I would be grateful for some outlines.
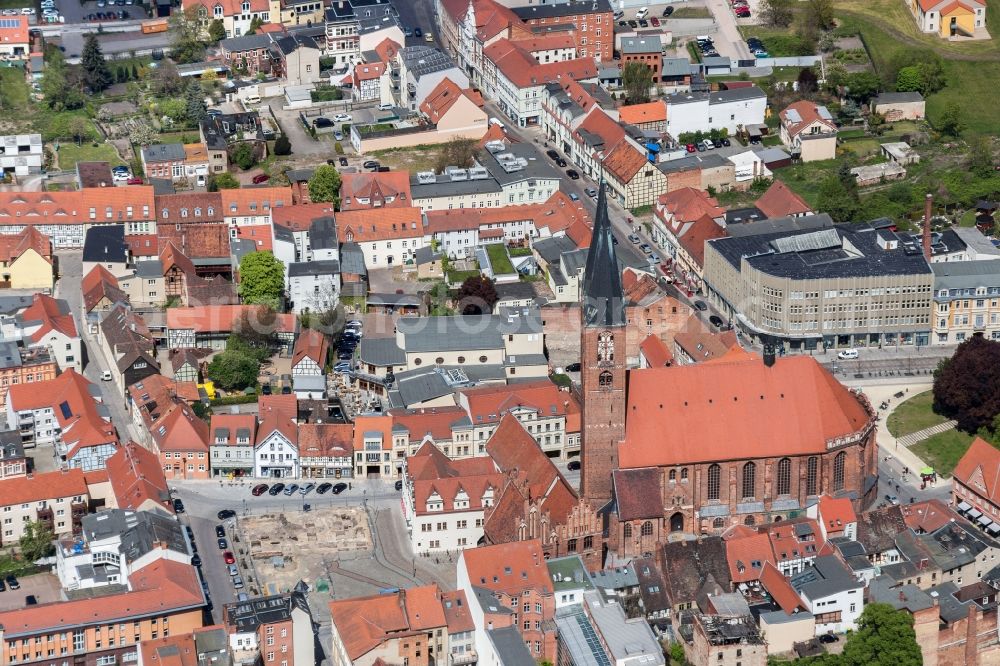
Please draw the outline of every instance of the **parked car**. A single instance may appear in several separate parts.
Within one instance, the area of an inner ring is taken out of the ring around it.
[[[850,348],[839,351],[837,357],[841,360],[846,360],[857,359],[859,355],[858,349]]]
[[[404,31],[404,35],[408,38],[413,36],[413,31],[411,28],[407,27]]]
[[[724,325],[723,319],[717,315],[711,315],[709,318],[710,323],[714,326],[721,329]]]
[[[550,149],[546,151],[546,155],[551,159],[555,160],[559,158],[559,154],[555,149]]]
[[[179,498],[173,500],[173,506],[175,513],[184,513],[185,510],[183,502]]]
[[[219,550],[226,550],[228,547],[228,543],[226,539],[224,538],[218,538],[217,543]]]
[[[703,142],[700,142],[696,144],[696,148],[698,152],[705,152],[705,147]]]
[[[714,148],[719,148],[723,147],[723,143],[721,139],[714,139],[712,141]]]
[[[704,301],[698,300],[694,302],[694,304],[695,308],[701,311],[705,311],[708,309],[707,304],[704,303]]]
[[[391,103],[384,103],[379,105],[378,110],[381,111],[390,111],[394,109],[394,105]]]
[[[236,512],[231,509],[223,509],[218,512],[217,516],[219,520],[226,520],[232,518],[236,516]]]
[[[334,133],[334,139],[337,141],[341,141],[345,138],[343,134],[340,130],[336,130]]]
[[[592,187],[589,187],[585,188],[585,194],[592,198],[596,198],[598,194],[597,190]]]
[[[316,489],[316,493],[321,495],[325,493],[332,488],[332,484],[327,482],[323,482]]]
[[[581,369],[581,364],[577,362],[566,365],[565,370],[569,372],[579,372]]]
[[[575,170],[571,169],[567,170],[566,174],[570,179],[574,180],[578,180],[580,178],[580,174]]]
[[[642,243],[639,248],[640,250],[643,254],[647,254],[651,253],[652,249],[651,246],[646,243]]]
[[[137,177],[128,178],[126,184],[129,185],[143,185],[145,181],[141,178]]]
[[[556,165],[560,168],[564,168],[568,166],[568,164],[566,160],[560,157],[555,160]]]
[[[649,23],[644,19],[640,19],[638,22],[639,27],[644,28],[648,27]]]
[[[239,575],[239,570],[235,563],[230,563],[227,567],[228,573],[231,577],[235,577]]]
[[[731,146],[731,142],[728,138],[724,138],[720,141],[722,141],[722,145],[726,147],[730,147]]]
[[[258,174],[252,178],[252,184],[260,184],[266,182],[270,180],[270,176],[267,174]]]
[[[202,565],[202,561],[199,555],[198,554],[194,554],[191,559],[191,564],[196,567],[201,567]]]
[[[692,143],[688,143],[685,148],[688,153],[693,153],[697,151],[696,145]]]
[[[367,160],[361,165],[366,169],[375,169],[379,167],[380,163],[375,160]]]
[[[568,463],[567,469],[571,471],[579,471],[581,468],[581,464],[579,460],[573,460]]]
[[[25,605],[28,606],[37,605],[38,603],[37,599],[35,595],[25,595]]]
[[[397,491],[401,491],[403,487],[403,483],[402,480],[396,480],[394,484],[394,489]]]
[[[339,161],[340,166],[344,166],[344,167],[348,166],[348,161],[346,157],[341,157],[340,156]]]
[[[270,496],[275,496],[282,492],[285,486],[280,482],[273,485],[268,492]]]
[[[284,491],[284,495],[289,496],[293,495],[299,488],[298,484],[292,483],[286,487]]]
[[[6,586],[2,579],[0,579],[0,592],[5,592],[6,590]]]
[[[669,17],[674,11],[674,7],[672,6],[666,6],[662,13],[662,17]]]
[[[339,494],[343,492],[343,491],[347,489],[347,484],[342,482],[334,485],[330,492],[333,494]]]
[[[434,39],[433,35],[430,33],[426,33],[424,36],[424,41],[428,43],[433,43]]]
[[[659,27],[660,26],[660,22],[659,18],[655,17],[651,17],[649,20],[650,24],[655,27]]]
[[[306,495],[317,487],[315,483],[308,483],[301,488],[300,488],[299,492],[302,496]]]
[[[336,364],[333,369],[335,373],[341,374],[345,374],[351,372],[352,368],[350,362],[342,361]]]
[[[348,123],[352,122],[352,116],[348,114],[344,113],[339,113],[334,116],[333,119],[335,122],[342,123]]]
[[[633,29],[637,29],[638,25],[637,21],[633,20],[630,20],[627,22],[629,27]]]
[[[623,20],[619,20],[618,22],[618,26],[624,28],[628,27],[628,23],[627,22]]]
[[[10,574],[5,577],[5,581],[10,590],[16,590],[20,589],[20,586],[18,580],[15,575]]]
[[[324,128],[333,126],[334,122],[329,119],[324,117],[319,117],[315,119],[314,118],[313,123],[314,127],[319,128]]]
[[[414,37],[420,38],[423,34],[422,29],[418,27],[416,27],[413,32]]]
[[[220,524],[215,526],[215,531],[217,538],[221,538],[226,536],[225,527]]]
[[[839,641],[839,639],[836,635],[832,634],[823,634],[819,636],[819,642],[826,644],[830,644],[835,643]]]
[[[641,238],[636,234],[629,234],[628,239],[631,243],[635,244],[639,244],[641,242]]]
[[[255,486],[254,487],[251,492],[253,496],[259,496],[266,492],[269,486],[263,483]]]
[[[707,150],[711,150],[715,148],[715,146],[713,142],[709,139],[706,139],[702,140],[701,145]]]
[[[238,590],[244,588],[244,582],[240,576],[236,576],[232,578],[234,589]]]
[[[579,201],[580,199],[579,195],[574,192],[570,192],[569,195],[571,201]]]
[[[888,494],[885,495],[885,499],[889,504],[894,505],[898,505],[900,502],[897,496]]]
[[[648,7],[642,7],[638,10],[637,10],[635,15],[636,19],[642,19],[649,15],[649,11]]]

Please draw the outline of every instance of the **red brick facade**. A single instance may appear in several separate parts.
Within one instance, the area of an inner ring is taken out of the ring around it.
[[[573,32],[576,41],[577,55],[581,58],[594,58],[599,61],[613,61],[614,31],[614,21],[612,12],[585,12],[581,14],[542,18],[524,18],[525,25],[534,26],[542,26],[550,28],[554,26],[571,24],[576,28]],[[590,5],[581,4],[581,9],[584,5],[589,9]]]
[[[583,418],[581,445],[581,495],[596,507],[604,504],[611,499],[611,473],[617,466],[617,445],[625,436],[626,332],[625,327],[609,328],[584,326],[581,332],[581,373]],[[610,354],[601,352],[601,345],[610,345]]]

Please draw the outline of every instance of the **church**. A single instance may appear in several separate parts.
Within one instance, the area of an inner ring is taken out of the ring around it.
[[[582,470],[581,498],[603,517],[606,549],[625,559],[654,553],[656,544],[684,536],[717,534],[734,525],[754,526],[799,516],[822,494],[849,498],[860,511],[877,498],[876,413],[863,393],[845,388],[811,356],[778,357],[768,348],[762,357],[737,349],[713,361],[692,365],[639,369],[627,369],[625,345],[627,328],[621,270],[615,255],[611,226],[602,187],[581,295]]]

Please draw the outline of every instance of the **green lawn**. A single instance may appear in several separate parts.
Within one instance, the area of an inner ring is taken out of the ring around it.
[[[713,16],[707,7],[699,6],[691,6],[689,7],[682,7],[676,8],[669,18],[674,19],[710,18]]]
[[[514,268],[507,254],[506,249],[502,243],[492,243],[484,245],[495,275],[515,273]]]
[[[952,471],[971,444],[973,436],[961,431],[953,429],[933,436],[909,448],[928,465],[936,470],[940,476],[950,476]]]
[[[899,404],[887,419],[887,428],[894,437],[899,437],[940,424],[949,419],[932,411],[933,399],[933,391],[927,391],[910,398]]]
[[[811,55],[815,53],[816,49],[797,35],[790,28],[774,28],[763,26],[740,26],[739,29],[744,39],[751,37],[756,37],[762,41],[767,51],[768,55],[776,57]]]
[[[6,111],[26,108],[29,103],[30,88],[25,80],[24,70],[18,67],[1,67],[0,72],[0,109]],[[0,7],[6,6],[0,0]]]
[[[835,159],[815,162],[799,163],[783,168],[776,172],[777,176],[794,191],[806,200],[811,206],[815,206],[819,191],[824,180],[831,175],[835,175],[839,168],[839,162]]]
[[[92,143],[86,142],[79,147],[73,142],[59,143],[60,148],[57,154],[59,167],[63,170],[72,170],[79,161],[108,161],[113,166],[126,163],[118,155],[114,147],[105,143],[100,143],[95,147]]]

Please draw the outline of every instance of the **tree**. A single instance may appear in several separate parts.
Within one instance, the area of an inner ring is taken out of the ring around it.
[[[244,171],[251,169],[256,165],[257,159],[252,145],[247,142],[242,142],[234,149],[231,155],[232,161]]]
[[[192,6],[179,12],[173,12],[169,20],[171,31],[174,37],[171,54],[171,58],[178,64],[183,64],[200,61],[205,55],[205,45],[202,39],[203,30],[199,14],[200,6]]]
[[[276,139],[273,151],[276,156],[286,156],[291,154],[292,150],[290,141],[286,135],[282,134]]]
[[[935,375],[933,387],[934,405],[936,411],[958,422],[957,428],[972,434],[985,426],[990,426],[1000,411],[1000,343],[981,336],[973,336],[958,346],[948,363],[943,365]]]
[[[245,309],[233,325],[233,333],[227,341],[227,349],[232,349],[252,356],[261,362],[271,355],[271,351],[277,344],[277,314],[273,307],[265,305],[260,305],[254,308]]]
[[[632,61],[627,64],[624,69],[622,75],[622,81],[629,104],[636,104],[648,102],[651,83],[651,77],[649,68],[646,64],[636,61]]]
[[[73,139],[78,145],[92,136],[92,124],[87,118],[80,116],[73,116],[69,123],[68,127]]]
[[[468,277],[459,288],[457,299],[459,306],[459,311],[463,314],[488,314],[492,312],[494,306],[499,299],[493,281],[482,275]]]
[[[180,123],[186,119],[187,115],[187,108],[185,102],[179,98],[167,98],[159,102],[156,108],[160,116],[165,116],[174,122]]]
[[[946,107],[940,117],[937,125],[939,130],[947,136],[956,137],[960,136],[964,128],[961,111],[957,103],[951,102]]]
[[[824,180],[820,188],[817,198],[817,209],[821,212],[828,213],[835,222],[851,222],[858,210],[859,206],[856,196],[852,197],[849,190],[838,176],[832,175]]]
[[[137,81],[139,78],[139,74],[137,66],[134,62],[131,67],[130,74],[132,81]]]
[[[254,358],[240,352],[227,349],[214,357],[207,367],[207,375],[213,382],[224,389],[239,390],[256,384],[261,364]]]
[[[944,73],[943,61],[939,54],[929,49],[902,49],[895,54],[881,70],[887,86],[897,81],[897,91],[908,91],[915,90],[920,92],[926,96],[942,89],[948,83]],[[898,80],[903,69],[909,69],[919,77],[919,87],[903,89],[898,88]]]
[[[460,168],[467,168],[472,166],[474,161],[477,144],[475,140],[457,137],[450,140],[444,144],[435,165],[436,171],[442,171],[449,166],[456,166]],[[342,154],[343,150],[338,151]]]
[[[151,145],[156,140],[156,133],[148,123],[142,122],[136,124],[132,129],[129,136],[130,140],[136,145],[143,146]]]
[[[901,68],[897,74],[895,86],[898,92],[902,92],[921,91],[923,86],[922,76],[917,65]]]
[[[826,74],[824,86],[827,90],[834,93],[838,93],[841,86],[845,86],[848,78],[848,73],[844,64],[839,62],[834,61],[825,66]]]
[[[818,79],[814,71],[811,67],[806,67],[801,70],[797,78],[798,92],[807,95],[816,91],[818,86]]]
[[[864,103],[878,92],[881,84],[879,79],[873,72],[865,71],[848,74],[846,79],[847,95],[852,99],[860,103]]]
[[[214,19],[208,26],[209,43],[216,44],[220,41],[226,38],[226,32],[224,22],[220,19]]]
[[[882,603],[869,603],[865,608],[860,618],[858,631],[848,637],[839,663],[845,666],[919,666],[922,662],[922,652],[916,640],[912,616],[907,612],[894,609],[891,605]]]
[[[197,123],[208,117],[204,96],[204,91],[201,84],[197,79],[193,79],[188,85],[185,94],[186,115],[189,121],[193,123]]]
[[[214,192],[224,189],[240,189],[240,183],[233,174],[227,172],[223,172],[218,174],[210,174],[206,182],[207,191]]]
[[[254,16],[252,19],[246,35],[254,35],[261,26],[264,25],[264,21],[258,16]]]
[[[84,82],[94,93],[103,91],[113,83],[114,79],[105,60],[95,33],[90,33],[86,36],[81,58],[81,63],[84,73]]]
[[[971,143],[968,153],[968,159],[967,166],[970,171],[980,178],[989,178],[994,172],[994,157],[988,137],[978,136]]]
[[[53,542],[55,537],[53,531],[43,523],[39,521],[33,521],[26,524],[19,540],[19,546],[22,557],[28,562],[32,562],[50,555],[54,552]]]
[[[182,82],[177,69],[173,62],[166,59],[156,71],[153,84],[154,90],[160,96],[172,96],[177,94],[182,88]]]
[[[760,12],[766,24],[775,27],[787,27],[792,24],[794,16],[793,5],[792,0],[763,0],[760,7]]]
[[[284,292],[284,264],[269,251],[247,253],[241,258],[239,270],[240,274],[239,294],[243,303],[250,304],[265,305],[277,309],[282,303]]]
[[[339,172],[332,165],[321,165],[315,169],[313,177],[308,181],[308,188],[310,199],[314,202],[333,202],[335,207],[339,207],[341,180]]]
[[[832,0],[809,0],[807,7],[807,22],[815,28],[819,30],[826,30],[834,27],[834,6]]]

